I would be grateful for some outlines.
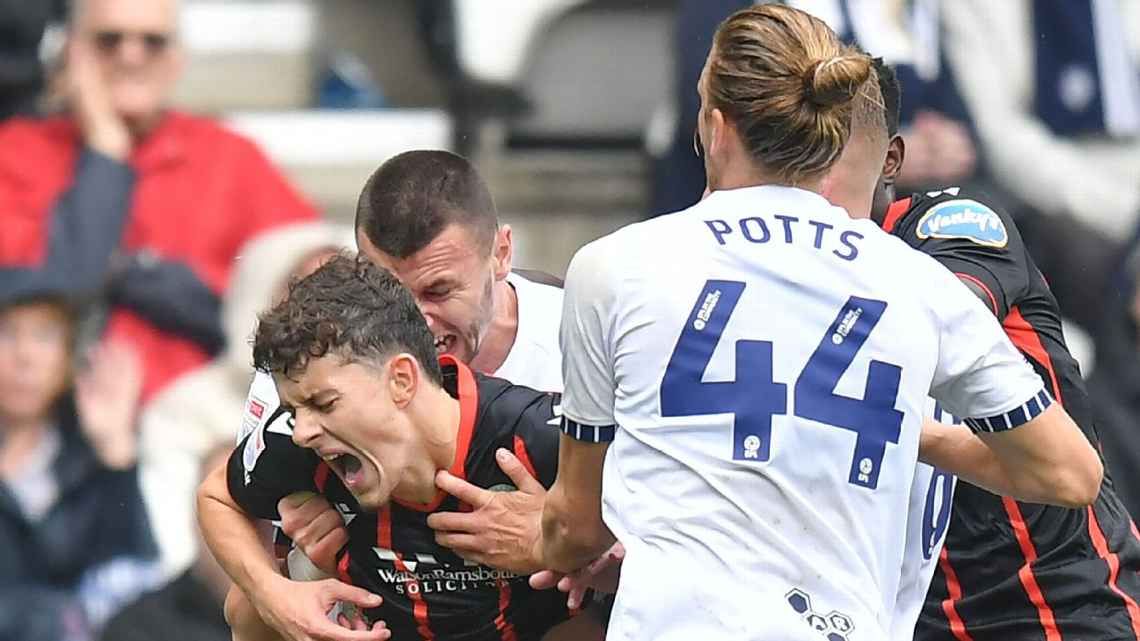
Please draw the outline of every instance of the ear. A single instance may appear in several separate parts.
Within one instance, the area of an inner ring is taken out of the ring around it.
[[[708,136],[709,140],[703,142],[705,146],[705,153],[707,157],[722,153],[728,143],[728,136],[730,135],[728,122],[723,112],[718,108],[714,108],[708,111]]]
[[[513,261],[513,231],[509,225],[503,223],[496,232],[493,243],[492,256],[496,280],[503,280],[507,277],[511,270]]]
[[[897,134],[891,138],[888,144],[887,154],[884,163],[882,174],[884,181],[892,183],[896,180],[901,172],[905,158],[905,142],[901,135]]]
[[[420,383],[420,372],[418,363],[412,355],[405,353],[401,353],[391,358],[387,365],[388,378],[387,383],[390,396],[394,405],[399,409],[404,409],[413,399]]]

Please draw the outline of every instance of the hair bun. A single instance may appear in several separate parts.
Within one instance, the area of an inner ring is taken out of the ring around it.
[[[870,58],[865,55],[854,55],[848,54],[814,62],[805,72],[803,78],[805,99],[810,103],[821,108],[834,107],[850,101],[857,95],[860,88],[870,76],[872,65]]]

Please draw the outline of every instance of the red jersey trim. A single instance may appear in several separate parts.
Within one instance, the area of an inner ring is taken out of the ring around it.
[[[1061,641],[1062,637],[1056,624],[1055,617],[1042,592],[1032,569],[1032,563],[1036,561],[1037,557],[1036,551],[1023,516],[1018,505],[1012,498],[1002,496],[1002,501],[1019,545],[1026,561],[1018,571],[1018,576],[1030,600],[1037,610],[1039,621],[1045,633],[1046,641]]]
[[[891,234],[899,221],[909,209],[912,203],[912,197],[908,197],[901,200],[896,201],[889,206],[885,216],[882,229]]]
[[[967,631],[963,620],[957,611],[956,604],[962,597],[962,589],[956,573],[950,563],[947,550],[943,547],[939,556],[939,564],[945,576],[948,595],[942,602],[942,609],[949,623],[950,630],[956,641],[973,641],[972,637]]]
[[[979,286],[989,299],[992,311],[996,316],[999,311],[995,296],[986,284],[979,279],[969,274],[959,272],[955,272],[955,275],[960,279],[967,280],[976,285]]]
[[[458,382],[458,398],[460,405],[460,424],[458,430],[455,454],[452,464],[448,471],[458,478],[466,480],[465,465],[474,431],[478,410],[478,391],[474,375],[468,367],[451,355],[443,355],[438,359],[442,367],[456,367]],[[439,489],[431,503],[423,504],[404,501],[392,496],[394,502],[406,508],[422,512],[431,512],[436,510],[449,495]]]
[[[530,475],[536,479],[538,478],[537,472],[530,456],[524,440],[516,434],[513,439],[513,448],[516,458],[518,458]]]
[[[394,564],[397,570],[405,574],[405,582],[406,591],[413,604],[413,617],[417,624],[417,632],[424,641],[430,641],[436,638],[431,628],[428,605],[423,596],[421,588],[415,574],[408,567],[403,560],[402,556],[392,551],[395,555]],[[391,510],[390,506],[383,506],[377,518],[377,544],[381,549],[392,550],[392,538]]]
[[[1117,584],[1117,579],[1119,575],[1120,565],[1118,555],[1109,550],[1108,544],[1092,506],[1087,507],[1089,533],[1097,553],[1106,563],[1109,569],[1108,586],[1124,603],[1128,612],[1134,636],[1140,641],[1140,607],[1132,597],[1120,589]]]
[[[1011,306],[1008,314],[1002,325],[1007,335],[1015,346],[1030,356],[1047,370],[1052,394],[1059,403],[1064,404],[1061,390],[1051,358],[1035,329],[1023,318],[1017,305]]]

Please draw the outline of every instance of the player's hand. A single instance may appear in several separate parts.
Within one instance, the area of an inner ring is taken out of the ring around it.
[[[128,127],[115,111],[110,94],[98,63],[97,54],[90,43],[81,37],[72,37],[68,44],[64,69],[63,92],[88,146],[116,160],[125,161],[129,155],[131,147],[131,138]]]
[[[94,347],[88,354],[90,364],[76,376],[75,398],[81,429],[102,462],[111,469],[125,469],[134,464],[137,457],[138,433],[135,420],[142,384],[142,365],[135,350],[127,344],[119,342],[107,342]]]
[[[511,492],[496,492],[477,487],[444,471],[437,472],[436,486],[474,508],[472,512],[442,512],[429,515],[426,523],[434,529],[436,542],[454,551],[464,559],[497,568],[525,574],[537,571],[543,567],[534,554],[541,536],[541,519],[546,491],[539,481],[532,476],[518,458],[505,449],[500,448],[496,453],[496,462],[518,490]]]
[[[584,568],[568,575],[550,570],[543,570],[532,575],[529,580],[530,587],[540,590],[556,587],[562,592],[568,594],[567,605],[572,609],[580,607],[584,599],[586,591],[591,589],[607,593],[616,593],[620,576],[620,566],[625,554],[624,546],[617,541],[607,552]]]
[[[336,557],[339,552],[348,542],[348,534],[341,516],[323,496],[308,492],[300,492],[287,496],[279,501],[278,508],[281,518],[281,527],[284,532],[318,569],[330,575],[336,574]]]
[[[385,641],[392,636],[384,622],[377,622],[370,627],[361,619],[350,620],[342,614],[335,623],[328,616],[337,602],[346,602],[365,609],[378,607],[382,602],[382,597],[334,579],[310,582],[299,582],[275,575],[270,581],[259,586],[256,595],[251,595],[251,600],[260,618],[268,625],[276,630],[288,641]]]

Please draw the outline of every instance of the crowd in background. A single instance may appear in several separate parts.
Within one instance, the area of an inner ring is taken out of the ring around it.
[[[158,629],[170,641],[229,639],[220,608],[229,583],[200,545],[193,522],[193,492],[202,470],[232,446],[251,374],[248,340],[258,312],[282,294],[289,279],[307,273],[327,255],[354,246],[351,231],[324,220],[253,143],[202,117],[168,108],[185,60],[179,48],[177,3],[148,0],[86,0],[68,17],[64,3],[0,1],[0,220],[0,578],[0,641],[152,639]],[[914,191],[955,186],[982,192],[1012,214],[1068,319],[1092,338],[1096,355],[1085,363],[1108,467],[1130,509],[1140,510],[1140,371],[1140,2],[1124,0],[880,0],[794,0],[790,3],[825,18],[841,36],[896,65],[904,88],[905,184]],[[649,216],[685,208],[701,195],[704,173],[691,141],[698,107],[694,87],[717,24],[745,0],[679,0],[675,5],[673,141],[654,161]],[[45,65],[40,44],[48,23],[67,20],[66,39],[58,60]],[[430,28],[424,34],[438,59],[449,60],[456,43]],[[456,121],[468,120],[471,100],[451,100]],[[438,21],[442,3],[429,3]]]

